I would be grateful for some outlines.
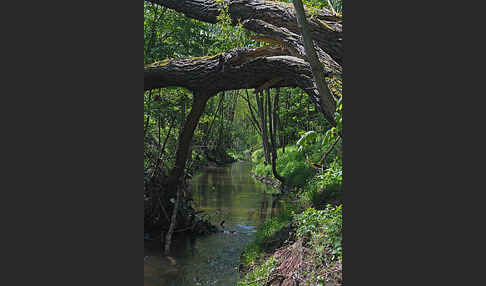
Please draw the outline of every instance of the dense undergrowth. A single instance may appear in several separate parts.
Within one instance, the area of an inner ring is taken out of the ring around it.
[[[323,149],[322,140],[316,140],[302,148],[298,146],[285,146],[285,153],[278,149],[277,171],[285,178],[285,183],[291,186],[294,191],[287,195],[287,202],[280,210],[278,215],[265,222],[258,230],[255,241],[248,246],[241,257],[242,278],[238,285],[243,286],[270,285],[273,280],[284,279],[298,279],[302,285],[339,285],[341,280],[342,244],[342,164],[341,153],[336,151],[330,152],[324,163],[326,167],[324,171],[312,167],[310,162],[317,162],[322,157]],[[263,149],[258,149],[252,153],[251,157],[253,164],[252,172],[259,176],[272,177],[271,164],[264,165]]]
[[[242,255],[242,263],[243,275],[237,286],[250,286],[267,285],[273,278],[298,278],[305,285],[325,285],[330,282],[338,285],[341,280],[342,246],[342,205],[337,206],[327,205],[325,209],[319,210],[308,208],[299,214],[285,209],[279,216],[268,221],[258,230],[256,240],[250,244]],[[291,253],[284,258],[281,253],[286,251]],[[282,272],[288,274],[282,276]],[[296,249],[295,245],[301,246]]]

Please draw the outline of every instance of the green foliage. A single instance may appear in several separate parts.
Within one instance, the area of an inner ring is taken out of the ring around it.
[[[322,184],[322,188],[329,190],[340,190],[340,188],[342,184],[342,167],[341,162],[337,156],[335,159],[327,170],[323,175],[320,175],[320,179],[321,177],[323,181]]]
[[[302,201],[310,203],[316,208],[323,208],[325,203],[330,201],[342,199],[342,168],[340,159],[336,157],[324,174],[318,174],[308,181],[301,194]]]
[[[312,18],[310,17],[315,17],[317,14],[317,9],[327,8],[330,9],[330,7],[328,1],[321,0],[302,0],[302,3],[306,11],[307,17]],[[340,16],[342,11],[342,0],[333,0],[329,1],[331,3],[332,7],[338,16]],[[275,2],[279,2],[290,3],[290,4],[294,1],[290,0],[275,0]]]
[[[297,141],[296,145],[299,146],[299,151],[302,151],[304,147],[311,145],[312,142],[313,144],[318,135],[317,134],[315,131],[309,131],[305,133],[304,133],[301,138]]]
[[[298,150],[296,146],[290,146],[286,148],[286,153],[280,153],[277,162],[277,170],[285,179],[286,184],[293,186],[302,186],[314,175],[316,171],[311,167],[307,163],[304,155],[300,152]]]
[[[262,148],[255,150],[252,154],[252,161],[255,163],[257,163],[263,160],[264,158],[264,152]]]
[[[314,252],[320,257],[331,260],[342,259],[342,205],[334,207],[329,205],[323,210],[316,210],[312,208],[308,208],[302,213],[295,216],[297,228],[297,236],[309,238],[309,241]]]
[[[254,173],[259,176],[269,177],[272,176],[272,168],[271,164],[269,164],[265,165],[263,161],[263,160],[253,167]]]
[[[334,119],[336,122],[337,123],[336,130],[337,133],[341,133],[342,131],[343,118],[342,114],[343,106],[342,101],[342,97],[340,97],[337,104],[337,110],[334,115]]]
[[[233,151],[229,151],[228,154],[230,156],[234,159],[236,160],[240,160],[244,161],[247,160],[248,155],[243,152]]]
[[[264,278],[269,276],[272,272],[278,265],[278,260],[272,256],[267,259],[261,264],[257,266],[244,276],[242,280],[238,281],[238,286],[261,286],[265,285]]]
[[[278,150],[277,168],[278,173],[285,178],[285,183],[290,186],[295,186],[300,187],[305,185],[307,181],[315,175],[316,170],[309,166],[303,153],[298,151],[297,146],[287,146],[284,154],[281,149]],[[273,176],[271,164],[264,165],[263,150],[259,149],[253,153],[252,158],[253,162],[256,163],[253,167],[253,171],[256,175],[268,177]],[[308,145],[308,149],[311,153],[311,158],[319,158],[320,150],[318,144]]]

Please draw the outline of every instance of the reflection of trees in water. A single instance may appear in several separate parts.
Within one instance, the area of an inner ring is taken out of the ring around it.
[[[256,212],[256,210],[252,210],[254,209],[248,211],[248,216],[247,221],[250,225],[254,220],[253,219],[253,217]]]
[[[198,180],[193,182],[193,187],[196,191],[198,200],[197,200],[199,208],[200,207],[206,207],[208,203],[208,196],[207,192],[208,192],[209,181],[209,177],[207,172],[204,172],[203,174],[198,177]]]
[[[276,198],[274,198],[272,202],[271,211],[270,217],[272,218],[276,216],[278,213],[278,211],[280,207],[280,200]]]
[[[236,163],[226,167],[210,169],[205,170],[197,179],[193,181],[195,191],[197,194],[197,199],[198,207],[208,207],[214,209],[215,218],[219,224],[220,220],[227,220],[227,216],[236,217],[247,216],[248,223],[263,223],[267,218],[277,216],[279,206],[279,202],[264,192],[269,187],[257,181],[248,175],[251,164],[240,163]],[[253,211],[248,208],[255,208]]]
[[[216,209],[221,212],[222,210],[223,202],[223,198],[221,189],[223,188],[224,184],[224,180],[221,180],[221,175],[223,174],[219,174],[215,173],[217,174],[212,174],[212,177],[217,184],[218,184],[214,190],[216,193]],[[218,179],[218,175],[220,175],[219,177],[219,181]]]
[[[262,199],[260,204],[259,213],[259,223],[261,224],[265,222],[267,215],[268,203],[268,199],[266,194],[262,192]]]

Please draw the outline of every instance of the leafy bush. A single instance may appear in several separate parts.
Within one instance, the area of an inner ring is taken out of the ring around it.
[[[341,244],[342,240],[342,205],[335,207],[329,205],[323,210],[316,210],[313,208],[306,209],[303,213],[295,215],[295,217],[297,228],[297,237],[308,237],[311,247],[318,256],[332,260],[337,259],[342,259],[342,248]]]
[[[328,169],[324,174],[319,174],[312,178],[307,184],[304,188],[302,195],[302,199],[306,202],[310,202],[315,208],[319,209],[323,208],[325,203],[331,200],[340,199],[342,195],[342,167],[339,159],[335,158]]]
[[[309,166],[303,153],[298,151],[297,146],[290,146],[286,148],[286,153],[279,152],[277,163],[277,170],[285,179],[287,184],[293,186],[302,186],[315,174],[315,170]]]
[[[253,170],[255,174],[259,176],[263,176],[268,177],[272,175],[272,170],[271,165],[264,165],[263,161],[255,165]]]
[[[235,160],[242,160],[242,161],[246,160],[246,157],[244,152],[228,151],[228,155],[234,159]]]
[[[323,188],[329,191],[334,191],[338,190],[338,192],[341,188],[342,182],[342,166],[340,161],[337,157],[330,165],[330,166],[324,175],[322,175],[323,183]]]
[[[285,153],[282,153],[281,149],[278,150],[277,169],[278,173],[285,178],[287,184],[291,186],[302,186],[315,174],[315,170],[307,164],[304,154],[298,151],[296,146],[288,146]],[[258,149],[253,153],[252,158],[253,162],[256,163],[253,167],[253,171],[256,175],[261,176],[269,177],[273,176],[272,168],[271,164],[264,165],[263,149]]]
[[[254,286],[265,285],[264,278],[269,276],[278,264],[278,259],[272,256],[265,261],[265,262],[261,264],[256,267],[243,278],[243,280],[240,280],[237,285],[240,286]]]
[[[263,149],[259,149],[255,150],[252,154],[252,161],[256,163],[262,161],[262,160],[264,156]]]

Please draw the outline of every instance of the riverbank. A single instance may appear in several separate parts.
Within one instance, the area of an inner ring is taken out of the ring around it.
[[[277,285],[342,285],[342,255],[341,242],[342,238],[341,231],[342,216],[341,207],[330,207],[320,211],[310,208],[299,214],[294,214],[289,217],[281,216],[268,222],[258,229],[255,241],[243,252],[239,269],[241,276],[238,286]]]
[[[237,286],[278,285],[342,285],[342,189],[342,168],[339,159],[334,159],[325,173],[312,172],[305,164],[304,160],[297,161],[302,167],[292,169],[283,165],[285,161],[278,162],[277,168],[283,171],[293,178],[292,182],[299,182],[299,186],[293,186],[292,192],[280,192],[281,184],[275,179],[271,177],[269,167],[263,165],[263,158],[256,153],[251,176],[263,183],[272,186],[282,199],[287,202],[280,210],[279,214],[258,228],[255,241],[250,244],[242,254],[239,270],[241,278]],[[294,158],[298,155],[297,150],[290,149]]]

